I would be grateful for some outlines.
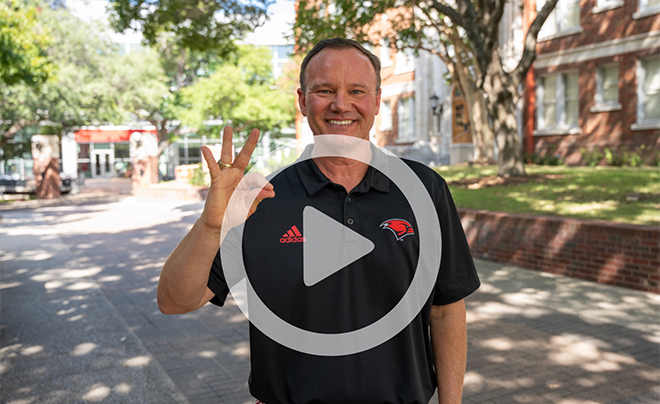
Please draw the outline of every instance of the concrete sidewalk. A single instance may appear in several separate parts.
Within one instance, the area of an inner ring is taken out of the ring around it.
[[[4,211],[0,233],[0,305],[0,400],[1,404],[97,402],[138,403],[254,403],[246,384],[249,369],[249,351],[246,320],[234,304],[221,309],[209,306],[183,316],[164,316],[157,310],[155,291],[161,265],[201,212],[202,203],[142,202],[130,197],[119,200],[83,200],[58,206],[46,206]],[[467,300],[468,312],[469,354],[463,403],[660,403],[660,296],[477,261],[483,287]]]

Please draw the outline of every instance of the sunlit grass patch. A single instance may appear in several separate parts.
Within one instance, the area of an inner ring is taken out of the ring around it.
[[[660,224],[660,170],[656,167],[579,167],[526,165],[528,176],[524,178],[502,179],[496,177],[497,166],[464,166],[440,167],[436,169],[448,182],[452,193],[458,207],[518,213],[552,215],[628,223],[654,225]]]

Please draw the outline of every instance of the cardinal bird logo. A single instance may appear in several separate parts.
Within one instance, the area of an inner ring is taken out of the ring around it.
[[[414,230],[409,222],[405,220],[401,219],[389,219],[380,224],[380,228],[384,229],[388,229],[392,231],[396,237],[397,241],[400,241],[406,236],[415,234]]]

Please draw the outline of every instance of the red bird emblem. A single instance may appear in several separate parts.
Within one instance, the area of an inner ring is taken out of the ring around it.
[[[401,219],[390,219],[383,222],[379,227],[383,229],[387,229],[391,230],[394,234],[397,240],[400,241],[406,236],[415,234],[414,230],[409,222],[405,220]]]

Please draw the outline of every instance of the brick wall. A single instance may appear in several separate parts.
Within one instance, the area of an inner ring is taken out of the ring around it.
[[[531,269],[644,291],[660,293],[660,227],[622,224],[542,216],[515,214],[466,209],[458,209],[474,257],[496,262],[515,265]]]
[[[533,147],[526,148],[540,155],[551,154],[559,154],[570,165],[583,163],[580,148],[595,149],[602,150],[607,147],[614,150],[623,149],[639,152],[640,146],[646,145],[646,152],[642,154],[648,162],[652,160],[660,144],[660,129],[637,130],[633,131],[630,126],[637,122],[637,79],[636,75],[637,63],[639,59],[659,54],[658,48],[622,54],[606,58],[594,59],[579,63],[536,69],[534,74],[541,76],[550,73],[579,70],[578,84],[580,96],[579,101],[579,119],[578,124],[582,132],[578,134],[568,134],[533,137]],[[619,67],[619,101],[622,106],[620,110],[597,112],[590,111],[595,104],[596,80],[596,71],[598,66],[616,62]],[[527,125],[533,128],[535,115],[532,108],[525,117],[529,119]]]
[[[633,15],[639,8],[639,0],[625,0],[624,5],[607,11],[595,14],[592,11],[598,0],[580,0],[580,25],[582,32],[548,40],[540,40],[537,46],[537,54],[559,51],[575,47],[588,45],[644,33],[660,29],[660,20],[656,15],[634,20]]]
[[[622,46],[619,55],[598,57],[594,47],[606,43],[660,30],[660,14],[654,14],[641,18],[632,17],[640,8],[638,0],[624,0],[620,6],[602,12],[594,12],[598,0],[580,0],[580,32],[539,41],[536,48],[538,57],[555,52],[569,51],[579,46],[584,52],[577,63],[554,62],[550,67],[539,67],[538,62],[530,71],[525,85],[524,132],[525,150],[542,155],[559,155],[570,165],[585,163],[579,148],[603,150],[607,148],[621,152],[625,150],[639,152],[647,163],[655,161],[656,148],[660,147],[660,129],[634,130],[630,126],[637,122],[637,63],[642,58],[660,54],[660,49],[652,40],[647,43],[644,50],[633,51]],[[562,72],[579,70],[579,123],[580,133],[571,133],[534,136],[536,102],[535,95],[537,80],[541,75]],[[598,66],[617,62],[619,69],[619,97],[620,109],[607,111],[590,110],[595,105],[596,73]],[[524,18],[528,25],[535,18],[536,0],[525,1]]]

